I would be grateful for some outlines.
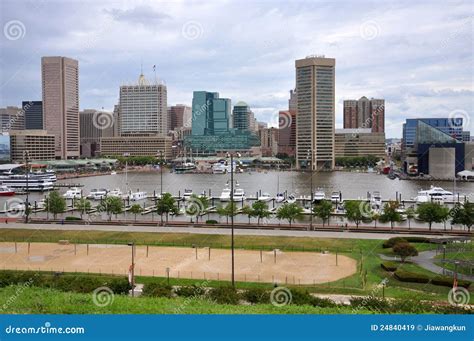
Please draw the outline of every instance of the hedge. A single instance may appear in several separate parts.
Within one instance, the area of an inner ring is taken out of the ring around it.
[[[399,263],[392,261],[384,261],[386,262],[382,262],[381,265],[382,268],[387,271],[392,272],[396,271],[399,265]]]
[[[158,282],[152,282],[145,285],[144,286],[142,292],[143,296],[156,297],[165,297],[170,298],[173,296],[172,287],[168,285],[164,285]]]
[[[126,277],[106,275],[67,274],[61,273],[26,271],[0,270],[0,287],[4,287],[10,285],[14,285],[30,283],[31,286],[49,288],[53,288],[62,291],[69,291],[81,293],[90,293],[100,287],[108,287],[116,294],[127,294],[131,287]]]
[[[451,287],[453,286],[453,278],[446,276],[438,275],[431,277],[421,274],[414,273],[401,269],[397,269],[394,274],[396,278],[400,281],[404,282],[425,283],[430,283],[434,285],[444,286]],[[458,280],[458,286],[466,288],[470,287],[471,282],[462,280]]]
[[[383,243],[382,247],[385,248],[391,248],[396,244],[401,242],[416,243],[429,243],[431,242],[429,238],[423,237],[409,236],[405,236],[403,237],[394,237],[387,240]]]
[[[211,220],[206,220],[206,222],[204,223],[209,224],[217,224],[218,223],[217,220],[209,219]]]

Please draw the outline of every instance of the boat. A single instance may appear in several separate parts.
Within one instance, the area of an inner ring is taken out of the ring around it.
[[[77,199],[82,197],[82,190],[76,187],[72,187],[63,194],[63,197],[66,199]]]
[[[283,202],[285,199],[285,197],[283,193],[277,193],[275,199],[276,202],[279,203]]]
[[[45,177],[31,173],[27,175],[23,174],[15,175],[6,175],[0,176],[0,185],[6,186],[14,189],[18,189],[32,191],[48,191],[54,189],[54,184]]]
[[[109,174],[111,175],[115,175],[118,173],[115,171],[113,171]]]
[[[7,186],[2,185],[1,187],[0,185],[0,196],[13,196],[15,195],[15,191],[11,188]]]
[[[452,201],[457,200],[457,196],[451,192],[444,189],[440,187],[431,186],[429,190],[423,190],[419,191],[417,195],[414,199],[417,203],[434,202],[442,204],[446,201]],[[463,195],[459,195],[460,200],[463,200],[465,196]]]
[[[382,199],[379,191],[374,191],[371,195],[370,197],[371,203],[372,208],[381,208],[382,206]]]
[[[129,193],[129,199],[132,201],[136,201],[145,200],[147,197],[147,192],[141,191],[136,191],[138,192]]]
[[[338,203],[342,202],[342,196],[340,191],[333,191],[331,195],[331,202],[334,203]]]
[[[110,197],[117,197],[122,198],[123,195],[121,190],[119,188],[115,188],[117,189],[114,189],[107,193],[107,196]]]
[[[320,189],[319,189],[314,193],[313,198],[313,203],[316,203],[326,199],[326,196],[324,191]]]
[[[272,198],[269,193],[265,193],[267,192],[263,193],[259,196],[258,196],[257,200],[260,201],[267,202],[272,200]]]
[[[87,198],[95,200],[100,200],[106,198],[108,191],[109,190],[101,188],[99,189],[92,189],[87,197]]]
[[[233,197],[233,201],[237,202],[241,201],[245,201],[246,199],[244,190],[241,188],[238,187],[234,189]]]
[[[193,193],[192,189],[186,189],[184,190],[183,199],[185,200],[189,200],[193,194]]]
[[[296,201],[296,196],[292,194],[290,194],[287,199],[286,202],[292,204],[290,203],[295,203]]]
[[[215,174],[225,174],[227,171],[228,170],[226,165],[222,163],[216,163],[212,165],[212,173]]]
[[[196,165],[192,162],[184,162],[179,165],[175,166],[174,171],[178,174],[189,173],[193,172],[196,168]]]
[[[230,195],[231,191],[228,185],[226,185],[221,194],[219,198],[222,202],[230,201]]]

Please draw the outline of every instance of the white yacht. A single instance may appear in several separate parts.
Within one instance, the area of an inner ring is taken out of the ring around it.
[[[285,199],[285,197],[283,193],[277,193],[276,196],[275,201],[278,203],[280,203],[284,201]]]
[[[186,189],[184,190],[183,199],[185,200],[189,200],[191,197],[193,193],[192,189]]]
[[[440,187],[431,186],[429,190],[423,190],[419,191],[417,196],[413,199],[418,203],[431,202],[443,203],[446,201],[451,201],[456,198],[455,197],[452,192],[447,191]],[[459,196],[462,200],[465,196]]]
[[[212,165],[212,173],[215,174],[225,174],[227,171],[227,166],[226,166],[222,163],[216,163]]]
[[[230,201],[230,195],[231,191],[228,185],[226,185],[226,186],[223,190],[219,198],[221,200],[219,201],[227,202],[225,201]]]
[[[54,186],[53,182],[46,177],[40,176],[30,173],[28,176],[24,175],[6,175],[0,176],[0,184],[7,186],[13,189],[20,189],[24,190],[28,187],[28,191],[44,191],[53,190]]]
[[[382,199],[379,191],[374,191],[371,195],[371,204],[372,208],[382,208]]]
[[[101,188],[99,189],[92,189],[87,197],[87,198],[95,200],[99,200],[107,198],[106,197],[108,192],[107,189]]]
[[[82,197],[82,190],[76,187],[72,187],[63,194],[63,197],[66,199],[78,199]]]
[[[241,188],[238,187],[234,189],[233,197],[233,201],[237,202],[241,201],[245,201],[246,199],[244,190]]]
[[[107,193],[107,196],[110,197],[117,197],[122,198],[123,195],[121,190],[119,188],[115,188],[117,189],[114,189]]]
[[[296,201],[296,196],[292,194],[290,194],[287,199],[286,202],[292,204],[290,203],[295,203]]]
[[[326,199],[326,195],[324,191],[320,189],[318,189],[314,194],[313,198],[313,202],[319,202]]]
[[[132,201],[138,201],[143,200],[147,198],[147,192],[141,191],[136,191],[138,192],[133,192],[129,193],[129,199]]]
[[[342,201],[341,198],[341,192],[339,191],[333,191],[331,195],[331,202],[334,203],[340,203]]]
[[[267,192],[263,193],[259,196],[258,196],[257,200],[260,201],[267,202],[272,200],[272,198],[269,193],[265,193]]]

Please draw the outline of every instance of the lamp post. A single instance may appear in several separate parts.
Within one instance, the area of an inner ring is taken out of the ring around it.
[[[131,254],[131,259],[132,263],[131,268],[131,281],[132,289],[131,294],[132,292],[132,297],[134,297],[134,287],[135,283],[134,276],[134,267],[135,265],[134,260],[135,248],[135,244],[134,242],[130,242],[129,241],[128,246],[131,246],[132,253]]]
[[[313,202],[314,198],[313,187],[313,152],[312,150],[308,150],[307,155],[307,165],[309,164],[311,168],[310,169],[310,188],[311,192],[310,199],[310,230],[313,230]],[[309,161],[309,156],[311,156],[311,158]]]
[[[28,223],[29,219],[29,151],[27,150],[26,149],[23,153],[24,161],[25,159],[26,175],[26,194],[25,213],[25,223]]]
[[[233,177],[234,173],[233,162],[234,155],[233,153],[229,153],[227,154],[228,158],[230,155],[230,159],[231,187],[230,197],[231,211],[231,264],[232,262],[231,277],[232,287],[235,288],[235,272],[234,249],[234,182]],[[237,157],[240,157],[240,154],[236,153]]]
[[[157,157],[159,153],[160,159],[160,198],[162,197],[163,191],[163,170],[162,172],[163,164],[163,151],[161,150],[160,149],[157,153]]]

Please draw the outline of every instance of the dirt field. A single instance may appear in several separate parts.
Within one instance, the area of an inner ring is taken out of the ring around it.
[[[15,243],[0,243],[0,268],[5,269],[44,270],[51,271],[108,273],[115,274],[127,274],[131,261],[131,246],[115,245],[92,244],[64,245],[53,243],[31,243],[28,253],[28,243],[18,243],[15,251]],[[349,257],[338,255],[336,264],[336,255],[305,252],[297,252],[265,251],[235,250],[235,268],[237,281],[269,282],[300,284],[308,284],[330,282],[349,276],[356,272],[356,261]],[[135,275],[158,276],[165,277],[169,267],[170,277],[183,278],[223,280],[230,280],[231,258],[231,250],[215,249],[202,248],[198,249],[190,248],[166,247],[149,247],[147,257],[147,246],[137,246],[135,254]]]

